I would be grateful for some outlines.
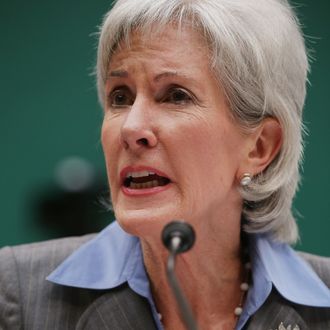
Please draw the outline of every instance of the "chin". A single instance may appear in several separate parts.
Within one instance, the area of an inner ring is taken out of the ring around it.
[[[171,221],[175,219],[180,219],[172,212],[159,208],[155,209],[126,210],[120,209],[115,210],[116,219],[123,230],[132,235],[144,238],[152,236],[156,237],[160,239],[161,232],[164,226]]]

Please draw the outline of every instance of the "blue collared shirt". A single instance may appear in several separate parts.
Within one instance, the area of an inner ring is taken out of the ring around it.
[[[140,242],[138,238],[123,231],[116,221],[106,228],[90,241],[83,245],[63,262],[58,268],[48,276],[48,280],[61,285],[92,289],[111,289],[127,282],[131,289],[148,300],[158,329],[163,329],[156,308],[150,289],[150,284],[145,270]],[[252,234],[250,238],[250,256],[252,263],[252,284],[248,292],[244,308],[237,325],[236,330],[241,330],[251,316],[261,307],[269,295],[273,285],[283,297],[292,302],[304,305],[318,307],[330,307],[330,291],[314,272],[288,245],[274,242],[266,235]]]

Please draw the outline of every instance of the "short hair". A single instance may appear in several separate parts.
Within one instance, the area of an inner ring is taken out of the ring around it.
[[[173,22],[179,27],[187,25],[200,33],[208,43],[210,54],[210,65],[224,90],[229,103],[233,118],[246,130],[252,129],[258,126],[265,117],[277,118],[282,128],[283,140],[279,153],[267,168],[261,173],[254,176],[250,185],[238,188],[244,200],[242,217],[243,229],[248,232],[261,233],[270,233],[274,239],[282,242],[293,243],[298,239],[297,225],[292,213],[292,202],[299,183],[299,168],[303,147],[303,134],[302,111],[305,99],[308,68],[308,58],[303,36],[294,10],[286,0],[247,0],[241,1],[223,0],[118,0],[106,15],[100,30],[97,63],[97,83],[99,99],[102,105],[105,99],[104,90],[109,62],[119,43],[123,40],[128,40],[133,30],[144,32],[155,28],[160,29]]]

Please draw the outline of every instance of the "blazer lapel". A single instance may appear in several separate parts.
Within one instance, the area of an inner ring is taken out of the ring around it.
[[[310,329],[302,318],[294,308],[294,304],[284,299],[273,289],[272,293],[268,298],[265,303],[251,318],[248,324],[248,326],[244,329],[249,330],[310,330]]]
[[[106,329],[117,330],[153,330],[157,329],[152,315],[150,306],[147,300],[134,292],[125,284],[106,293],[94,301],[84,312],[77,323],[76,330]]]

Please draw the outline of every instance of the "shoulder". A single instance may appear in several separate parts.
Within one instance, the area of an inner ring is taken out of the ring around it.
[[[330,289],[330,258],[328,257],[324,257],[307,253],[303,252],[298,252],[298,255],[307,262],[322,280]]]
[[[6,283],[14,280],[15,277],[18,282],[25,283],[32,285],[38,281],[40,283],[67,257],[75,250],[85,243],[93,238],[94,234],[77,237],[73,237],[58,239],[35,243],[19,245],[12,247],[5,247],[0,250],[0,278],[1,287]]]
[[[93,235],[86,236],[52,240],[40,243],[26,244],[13,247],[5,247],[0,250],[0,329],[19,329],[23,327],[31,329],[45,329],[49,328],[49,323],[56,315],[60,318],[69,318],[73,320],[85,306],[98,296],[89,292],[80,293],[80,291],[55,285],[46,281],[46,277],[69,255],[82,244],[91,239]],[[59,307],[59,300],[63,299],[63,303]],[[57,315],[54,311],[58,311]]]
[[[24,271],[26,277],[32,270],[42,269],[46,272],[51,271],[78,247],[91,239],[96,235],[92,234],[84,236],[64,238],[35,243],[19,245],[12,247],[5,247],[0,249],[0,268],[2,271],[7,270]]]
[[[0,329],[62,329],[66,330],[73,329],[101,329],[105,328],[128,329],[155,329],[153,318],[148,301],[131,290],[127,283],[110,290],[97,290],[59,285],[45,280],[50,273],[72,253],[85,243],[93,239],[95,235],[89,235],[81,237],[73,237],[0,249]]]

